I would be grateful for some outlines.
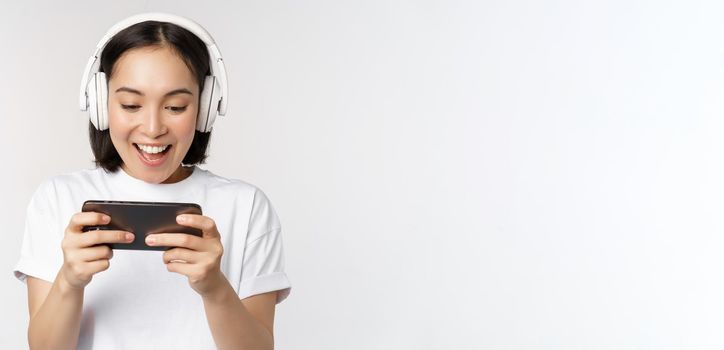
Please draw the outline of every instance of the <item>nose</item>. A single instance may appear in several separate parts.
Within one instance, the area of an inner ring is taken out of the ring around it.
[[[167,128],[164,122],[163,115],[158,109],[152,108],[146,115],[141,129],[144,134],[148,137],[153,139],[165,134],[167,132]]]

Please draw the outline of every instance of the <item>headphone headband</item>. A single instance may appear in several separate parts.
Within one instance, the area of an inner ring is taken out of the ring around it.
[[[154,12],[149,13],[143,13],[131,16],[113,25],[99,42],[94,53],[89,59],[84,71],[80,87],[79,106],[82,112],[88,110],[88,99],[86,87],[89,81],[89,76],[99,71],[100,63],[100,56],[107,43],[120,31],[135,24],[147,21],[155,21],[172,23],[190,31],[202,40],[206,45],[209,53],[211,74],[217,78],[220,84],[221,90],[221,96],[218,107],[218,115],[226,115],[228,95],[227,75],[222,56],[211,35],[202,27],[197,23],[187,18],[166,13]],[[215,108],[218,106],[211,106],[210,107]]]

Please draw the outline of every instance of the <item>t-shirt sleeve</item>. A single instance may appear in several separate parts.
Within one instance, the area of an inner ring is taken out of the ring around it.
[[[287,298],[291,291],[291,284],[284,270],[285,262],[280,221],[268,198],[261,190],[257,189],[254,196],[246,240],[238,295],[241,299],[266,292],[277,291],[277,304]]]
[[[52,207],[57,203],[53,198],[54,193],[51,182],[47,181],[36,188],[26,209],[26,213],[23,239],[20,251],[20,257],[15,266],[13,273],[18,280],[25,283],[28,275],[53,283],[62,262],[62,251],[59,238],[59,233],[55,232],[55,212]]]

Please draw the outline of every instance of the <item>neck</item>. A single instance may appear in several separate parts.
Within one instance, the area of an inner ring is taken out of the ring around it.
[[[164,181],[161,183],[166,184],[175,183],[183,180],[190,176],[192,172],[192,168],[190,167],[186,168],[181,165],[180,165],[175,172]]]

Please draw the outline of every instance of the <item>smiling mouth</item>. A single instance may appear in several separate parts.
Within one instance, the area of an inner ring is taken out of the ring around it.
[[[137,143],[133,143],[134,147],[142,158],[150,165],[154,165],[159,164],[164,160],[169,151],[173,146],[169,144],[163,151],[156,153],[148,153],[140,148]]]

